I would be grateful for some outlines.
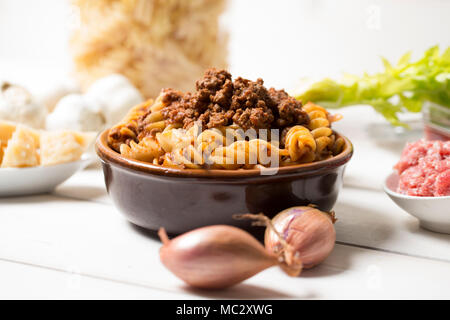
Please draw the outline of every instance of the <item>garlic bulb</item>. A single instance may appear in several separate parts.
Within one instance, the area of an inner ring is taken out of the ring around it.
[[[141,103],[144,99],[140,93],[131,83],[127,78],[119,74],[114,74],[100,79],[93,83],[92,85],[85,94],[86,98],[96,103],[99,108],[99,110],[104,116],[108,127],[118,123],[126,115],[130,108]]]
[[[67,95],[71,94],[80,93],[80,89],[78,83],[68,78],[69,79],[54,79],[53,81],[46,83],[44,88],[39,91],[35,92],[36,100],[47,108],[48,112],[53,112],[53,111],[60,100]]]
[[[96,103],[79,94],[69,94],[60,100],[51,114],[49,114],[46,120],[46,130],[60,130],[67,129],[79,131],[99,131],[104,128],[105,122],[103,115],[98,110],[99,108]]]
[[[33,128],[40,129],[44,127],[47,110],[44,106],[36,102],[32,95],[24,88],[20,86],[9,84],[11,83],[2,83],[0,89],[0,119],[13,121],[27,125]]]

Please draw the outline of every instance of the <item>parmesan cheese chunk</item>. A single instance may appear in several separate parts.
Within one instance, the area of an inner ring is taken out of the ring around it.
[[[40,141],[41,159],[41,165],[45,166],[74,161],[79,160],[84,152],[85,152],[95,138],[96,133],[82,133],[70,131],[62,131],[58,132],[42,132]]]
[[[4,153],[1,168],[10,167],[28,167],[35,166],[39,165],[39,158],[37,141],[36,136],[37,133],[33,130],[22,126],[18,126],[14,132],[11,139],[9,140],[5,149],[4,148]],[[2,144],[3,147],[3,141]]]

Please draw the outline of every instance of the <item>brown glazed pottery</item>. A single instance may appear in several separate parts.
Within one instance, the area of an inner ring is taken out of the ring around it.
[[[353,148],[349,140],[344,137],[345,145],[342,153],[328,160],[279,168],[275,175],[262,175],[258,169],[244,170],[209,170],[168,168],[123,157],[107,145],[108,129],[97,138],[96,149],[102,163],[107,190],[116,205],[129,221],[141,227],[155,231],[164,226],[169,234],[177,235],[199,227],[218,224],[234,225],[251,231],[258,227],[250,227],[250,222],[232,219],[233,214],[262,212],[271,217],[280,211],[293,206],[316,204],[321,210],[330,211],[334,205],[341,187],[345,166],[352,156]]]

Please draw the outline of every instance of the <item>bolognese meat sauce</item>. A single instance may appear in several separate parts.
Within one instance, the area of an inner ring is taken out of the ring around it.
[[[306,124],[310,121],[307,114],[302,108],[302,103],[289,95],[283,90],[267,89],[262,79],[252,81],[239,77],[233,81],[230,73],[224,70],[210,69],[205,72],[205,76],[196,83],[196,91],[192,93],[184,93],[171,89],[164,89],[162,93],[162,101],[165,106],[162,110],[162,114],[168,123],[180,123],[186,129],[192,126],[195,122],[200,121],[204,128],[211,128],[236,124],[246,130],[250,128],[259,129],[283,129],[296,124]]]

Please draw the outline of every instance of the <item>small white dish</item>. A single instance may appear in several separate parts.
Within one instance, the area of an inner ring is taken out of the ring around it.
[[[41,166],[25,168],[0,168],[0,197],[23,196],[27,195],[47,193],[52,191],[58,186],[77,172],[87,167],[92,161],[92,157],[87,154],[83,155],[81,160],[77,161],[47,166]]]
[[[421,227],[431,231],[442,233],[450,234],[450,196],[436,197],[428,197],[410,196],[402,194],[396,192],[399,180],[399,177],[397,173],[391,173],[386,179],[384,185],[384,189],[388,196],[401,208],[413,216],[419,219]]]

